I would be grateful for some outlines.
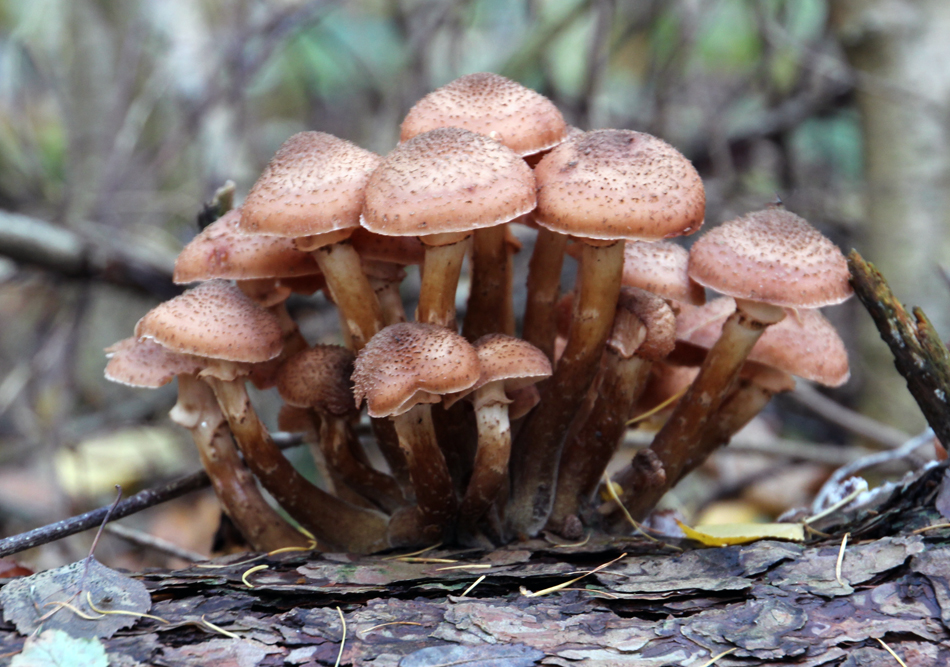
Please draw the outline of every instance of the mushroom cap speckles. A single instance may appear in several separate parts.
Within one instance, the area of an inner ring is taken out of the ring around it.
[[[215,278],[241,280],[289,277],[317,274],[320,270],[313,256],[295,249],[291,239],[256,234],[252,235],[240,232],[241,209],[233,209],[207,227],[186,245],[176,259],[173,280],[179,284],[207,280]]]
[[[326,233],[342,229],[358,227],[367,179],[381,160],[379,156],[344,140],[322,132],[302,132],[292,136],[280,147],[250,191],[243,207],[241,228],[244,232],[289,237],[299,237]]]
[[[490,137],[503,144],[521,157],[548,149],[564,140],[569,130],[561,113],[550,100],[538,93],[502,76],[491,73],[476,73],[464,76],[428,94],[415,104],[402,123],[400,141],[406,141],[424,132],[441,127],[459,127]]]
[[[419,135],[394,149],[369,179],[362,219],[363,226],[375,233],[394,236],[419,236],[447,232],[465,232],[506,222],[535,209],[535,178],[526,163],[506,147],[484,136],[460,128],[439,128]]]
[[[701,179],[689,160],[670,145],[651,135],[627,130],[598,130],[573,137],[558,146],[542,159],[534,170],[538,185],[538,208],[534,216],[538,223],[554,231],[581,237],[604,240],[625,239],[651,241],[695,232],[703,223],[706,196]]]
[[[686,249],[672,242],[664,241],[655,242],[627,241],[625,245],[623,274],[622,283],[627,286],[640,288],[672,300],[698,306],[705,303],[705,291],[702,286],[690,279],[687,273],[689,253]]]
[[[526,341],[503,334],[493,333],[481,337],[472,344],[478,355],[480,366],[480,376],[478,382],[470,389],[475,390],[491,382],[504,381],[505,391],[513,391],[536,383],[552,374],[552,367],[550,361],[542,351]]]
[[[301,351],[287,359],[280,368],[277,374],[277,388],[280,395],[288,405],[299,407],[311,407],[319,412],[342,416],[353,415],[357,410],[353,399],[351,378],[355,356],[351,351],[339,346],[331,345],[318,345],[313,348]]]
[[[468,389],[479,379],[479,364],[477,352],[463,337],[448,329],[436,325],[417,323],[400,323],[386,327],[374,336],[357,357],[353,374],[354,392],[357,407],[366,399],[370,416],[377,417],[395,416],[405,413],[417,403],[438,401],[441,395]]]
[[[676,338],[676,318],[671,307],[660,296],[638,288],[625,286],[621,290],[614,322],[607,344],[624,357],[628,358],[634,354],[644,359],[653,361],[664,359],[674,350]],[[636,318],[632,323],[627,318]]]
[[[799,216],[776,207],[749,214],[716,227],[697,240],[690,251],[689,274],[692,279],[707,287],[729,296],[793,308],[815,308],[840,303],[852,295],[846,260],[837,247]]]
[[[204,368],[204,364],[197,358],[187,355],[173,352],[148,339],[141,340],[133,337],[119,341],[105,350],[109,359],[104,374],[106,379],[129,386],[149,388],[158,388],[168,383],[179,374],[197,374]]]
[[[802,309],[790,314],[781,321],[766,328],[750,353],[748,359],[827,386],[839,386],[848,380],[850,374],[846,348],[836,330],[818,310]],[[709,350],[719,337],[724,321],[736,308],[732,298],[717,298],[700,308],[684,307],[677,320],[677,339]]]
[[[234,362],[256,363],[274,358],[280,353],[283,343],[279,322],[275,316],[252,301],[231,283],[221,280],[211,280],[153,308],[135,326],[135,336],[149,338],[172,351]]]

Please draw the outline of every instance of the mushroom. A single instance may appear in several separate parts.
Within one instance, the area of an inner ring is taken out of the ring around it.
[[[121,341],[106,349],[109,360],[105,370],[106,379],[133,387],[158,388],[178,377],[178,400],[170,415],[172,420],[190,431],[201,461],[224,511],[235,525],[252,549],[265,552],[288,546],[305,546],[308,541],[273,509],[262,496],[253,477],[240,458],[223,415],[210,388],[195,377],[205,366],[199,358],[173,352],[152,341],[130,338]]]
[[[671,146],[649,135],[630,131],[604,130],[583,134],[562,143],[541,160],[535,171],[538,181],[538,208],[533,216],[538,224],[583,241],[572,323],[567,345],[551,379],[543,385],[540,404],[528,417],[512,449],[512,494],[508,509],[509,526],[518,534],[533,535],[546,523],[553,499],[558,463],[568,427],[595,374],[613,321],[620,288],[626,239],[657,239],[695,231],[702,223],[705,198],[701,180],[689,161]]]
[[[473,385],[479,378],[478,355],[469,343],[455,332],[441,326],[421,323],[401,323],[386,327],[372,339],[357,357],[352,377],[357,407],[365,400],[371,417],[388,417],[392,420],[407,462],[418,505],[395,513],[389,531],[391,544],[398,545],[440,540],[455,517],[457,502],[448,469],[436,439],[431,417],[431,404],[439,402],[444,394],[462,391]]]
[[[208,358],[210,364],[199,374],[211,387],[249,468],[284,509],[317,537],[320,542],[360,553],[372,552],[385,547],[386,517],[381,513],[354,507],[315,487],[297,472],[276,446],[251,405],[242,377],[247,371],[245,365],[274,359],[280,352],[282,340],[279,324],[273,315],[253,302],[234,285],[220,280],[211,280],[151,309],[136,325],[135,336],[148,338],[172,351]]]
[[[354,359],[352,352],[343,347],[330,345],[318,345],[292,356],[284,362],[277,374],[277,390],[288,405],[310,409],[316,414],[315,425],[320,449],[329,468],[339,475],[339,480],[384,510],[391,513],[406,503],[394,478],[371,468],[364,459],[358,438],[350,421],[359,414],[353,400],[351,378]]]
[[[406,141],[424,132],[441,127],[458,127],[487,136],[510,148],[516,155],[524,157],[548,150],[565,139],[567,126],[560,112],[551,101],[542,95],[498,74],[484,72],[466,75],[428,94],[413,107],[402,124],[400,141]],[[498,332],[513,335],[513,319],[506,323],[505,314],[512,311],[511,275],[505,238],[506,224],[476,229],[473,235],[470,295],[462,332],[471,341],[486,334]]]
[[[613,327],[596,380],[592,383],[593,400],[588,413],[580,413],[574,424],[561,458],[555,499],[548,527],[561,533],[570,518],[587,506],[598,486],[602,475],[621,442],[632,408],[645,387],[652,362],[666,357],[674,348],[676,323],[672,310],[662,298],[640,289],[625,286],[621,292]]]
[[[292,136],[281,146],[249,193],[243,207],[240,227],[245,233],[270,235],[295,238],[298,249],[312,252],[324,275],[334,300],[340,310],[356,352],[383,326],[381,310],[375,295],[360,267],[358,254],[346,240],[359,226],[359,213],[363,204],[365,187],[370,174],[379,165],[380,157],[342,139],[320,132],[302,132]]]
[[[841,302],[851,295],[847,265],[839,249],[799,216],[778,208],[770,208],[722,224],[698,240],[691,249],[689,276],[705,286],[736,298],[736,311],[725,320],[720,337],[709,351],[694,382],[680,400],[667,422],[655,437],[650,449],[667,469],[667,486],[678,478],[677,470],[684,455],[696,443],[735,382],[743,363],[765,329],[785,318],[785,308],[815,308]],[[645,506],[652,500],[639,490],[637,500]]]
[[[532,210],[535,205],[535,184],[530,168],[509,149],[488,138],[463,129],[453,128],[435,129],[418,135],[394,149],[372,175],[367,186],[362,221],[364,227],[378,234],[393,236],[418,236],[427,247],[416,319],[421,322],[457,329],[455,317],[455,295],[462,264],[473,230],[501,224]]]
[[[529,343],[503,334],[489,334],[478,339],[473,345],[478,355],[480,374],[478,381],[470,388],[460,394],[473,401],[477,425],[478,443],[472,473],[459,510],[460,522],[464,530],[472,531],[476,523],[490,508],[507,478],[511,444],[509,404],[513,403],[511,395],[549,377],[552,372],[551,364],[545,354]]]

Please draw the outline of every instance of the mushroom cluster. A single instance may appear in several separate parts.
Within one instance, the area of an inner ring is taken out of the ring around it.
[[[686,386],[650,447],[642,450],[616,475],[621,500],[635,517],[644,517],[665,493],[761,410],[773,394],[793,388],[792,374],[833,386],[848,379],[847,359],[840,339],[817,309],[850,296],[846,263],[839,250],[800,217],[776,206],[718,226],[687,250],[667,239],[696,232],[704,222],[704,184],[688,159],[660,139],[640,132],[610,129],[585,132],[569,127],[550,100],[499,75],[483,73],[463,77],[423,97],[405,117],[398,146],[384,158],[324,132],[301,132],[283,144],[239,207],[202,231],[180,254],[174,280],[200,284],[144,315],[132,336],[108,349],[107,378],[135,386],[156,387],[178,378],[179,400],[171,417],[190,430],[223,508],[254,550],[308,544],[360,553],[452,540],[471,545],[499,544],[551,530],[570,537],[588,528],[622,532],[617,504],[600,501],[598,488],[631,418],[678,384]],[[261,389],[276,388],[283,400],[282,427],[307,433],[324,479],[317,486],[293,469],[258,417],[245,389],[248,380]],[[310,345],[284,306],[289,295],[320,292],[338,307],[343,346]],[[510,227],[517,223],[538,230],[529,269],[522,337],[516,337],[512,258],[521,247]],[[419,266],[422,287],[413,321],[408,321],[398,287],[412,266]],[[467,257],[472,285],[461,329],[455,311],[457,285]],[[576,285],[560,285],[565,254],[578,260]],[[372,454],[356,429],[364,405],[373,430]],[[292,520],[264,501],[259,482]],[[724,295],[705,304],[706,288]]]

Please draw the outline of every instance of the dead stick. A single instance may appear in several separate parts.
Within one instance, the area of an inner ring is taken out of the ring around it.
[[[0,539],[0,557],[7,556],[97,527],[101,524],[109,511],[110,506],[104,507],[40,527],[20,534]],[[152,489],[147,489],[133,495],[117,504],[111,515],[110,520],[116,520],[139,512],[143,510],[208,486],[210,482],[206,473],[202,470]],[[289,448],[301,444],[300,437],[275,437],[275,442],[282,448]]]
[[[911,316],[894,296],[882,275],[873,265],[864,261],[857,251],[852,250],[847,259],[855,292],[873,319],[882,337],[894,356],[896,368],[906,380],[908,388],[937,437],[946,447],[950,442],[950,354],[921,308],[914,308]]]

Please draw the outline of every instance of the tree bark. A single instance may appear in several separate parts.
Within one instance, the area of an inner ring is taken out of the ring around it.
[[[878,639],[914,667],[950,665],[950,530],[946,527],[915,534],[915,530],[948,522],[940,512],[950,495],[946,463],[895,489],[888,501],[847,524],[821,528],[830,536],[804,545],[769,541],[740,546],[678,550],[631,538],[590,540],[587,544],[561,547],[539,540],[493,552],[441,551],[422,554],[458,562],[431,562],[337,555],[281,554],[250,563],[238,556],[179,571],[138,574],[153,594],[152,614],[171,623],[142,619],[132,628],[103,642],[114,664],[334,665],[346,627],[341,664],[410,667],[495,659],[484,664],[700,665],[719,655],[718,667],[761,665],[898,665]],[[0,657],[15,654],[25,641],[8,622],[0,624]],[[556,592],[533,597],[529,594],[566,581],[616,559],[612,564]],[[850,533],[837,580],[836,565],[844,532]],[[247,573],[259,563],[268,568]]]

